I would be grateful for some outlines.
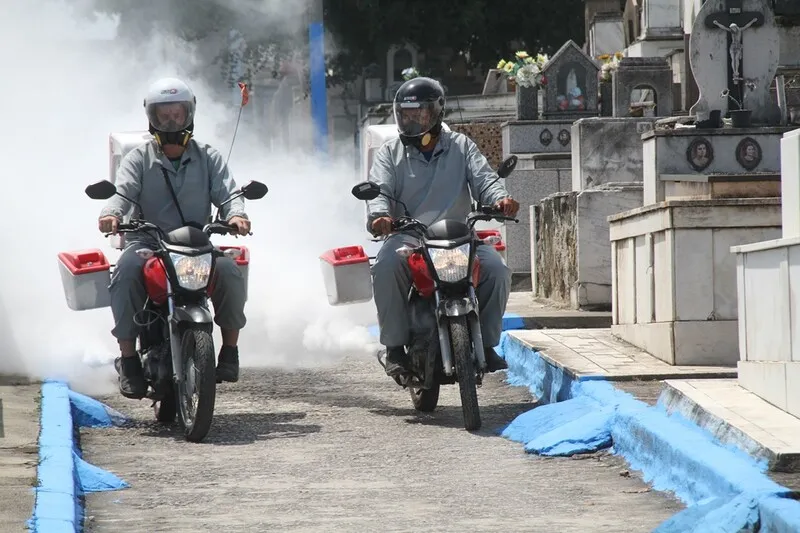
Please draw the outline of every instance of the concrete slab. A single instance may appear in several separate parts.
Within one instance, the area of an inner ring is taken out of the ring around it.
[[[613,336],[608,328],[585,328],[580,329],[520,330],[508,332],[511,337],[540,353],[547,362],[562,369],[573,378],[579,380],[602,379],[613,381],[652,380],[660,380],[674,378],[714,378],[737,377],[736,367],[680,366],[672,366],[629,344]]]
[[[691,380],[667,380],[660,401],[670,412],[677,412],[708,431],[725,444],[732,444],[758,459],[767,460],[769,471],[788,472],[800,472],[800,420],[766,401],[739,385],[736,379]]]
[[[612,320],[610,311],[580,311],[554,305],[551,303],[536,299],[532,292],[512,292],[509,297],[506,312],[521,317],[526,329],[573,328],[605,328],[610,327]]]
[[[9,385],[0,385],[0,482],[0,533],[27,532],[26,521],[31,517],[34,504],[34,494],[33,490],[37,483],[39,416],[40,388],[38,384],[17,386]]]

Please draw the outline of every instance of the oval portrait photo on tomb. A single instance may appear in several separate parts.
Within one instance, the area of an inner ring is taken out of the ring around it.
[[[549,129],[545,128],[541,133],[539,139],[541,144],[545,147],[550,145],[553,139],[553,134]]]
[[[742,140],[738,145],[736,149],[736,158],[740,165],[747,170],[753,170],[760,164],[762,157],[762,151],[760,146],[755,139],[748,137]]]
[[[558,135],[558,139],[559,143],[563,146],[567,146],[571,141],[571,135],[569,131],[565,129],[562,129],[559,133]]]
[[[714,158],[713,149],[709,141],[704,138],[697,138],[690,143],[687,149],[687,160],[693,169],[697,171],[703,171],[712,163]]]

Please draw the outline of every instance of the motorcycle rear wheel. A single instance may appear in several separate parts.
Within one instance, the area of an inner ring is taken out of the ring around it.
[[[431,389],[415,388],[410,387],[409,390],[414,407],[417,411],[426,412],[432,412],[437,408],[440,391],[440,383],[434,383]]]
[[[476,373],[466,316],[450,317],[450,337],[453,356],[455,360],[456,373],[459,385],[464,426],[467,431],[476,431],[482,426],[477,395]]]
[[[183,366],[183,384],[176,391],[179,408],[178,412],[186,440],[193,442],[200,442],[205,438],[211,427],[215,405],[216,383],[215,353],[211,333],[211,326],[203,325],[190,325],[183,330],[181,342],[181,355]]]
[[[174,384],[171,384],[163,399],[155,403],[153,407],[155,416],[157,421],[163,424],[170,424],[174,423],[176,418],[178,409],[177,396],[175,392]]]

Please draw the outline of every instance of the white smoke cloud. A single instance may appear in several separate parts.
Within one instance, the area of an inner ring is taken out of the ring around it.
[[[0,280],[0,372],[23,373],[36,378],[57,377],[71,380],[73,386],[90,393],[113,392],[116,374],[109,364],[117,352],[110,309],[72,312],[65,303],[56,261],[58,251],[99,247],[114,259],[116,255],[95,226],[102,203],[88,199],[83,191],[87,184],[108,177],[108,133],[143,129],[147,126],[141,103],[148,84],[162,76],[182,76],[195,90],[198,100],[196,136],[227,155],[237,111],[229,101],[214,100],[212,90],[200,80],[186,76],[200,62],[192,46],[162,37],[142,44],[138,51],[114,41],[115,20],[100,18],[95,23],[81,18],[58,0],[5,0],[0,21],[0,62],[5,70],[0,85],[0,153],[3,163],[2,211],[6,222],[2,240],[6,256]],[[374,348],[364,326],[376,322],[373,302],[335,309],[328,305],[320,273],[318,256],[327,248],[363,242],[363,207],[348,194],[356,178],[350,161],[318,161],[296,148],[277,153],[266,151],[253,106],[247,106],[229,165],[239,185],[253,178],[266,183],[271,191],[263,200],[247,203],[255,235],[242,240],[221,239],[250,246],[252,256],[247,324],[240,341],[243,366],[326,364],[346,354],[361,353]],[[271,3],[261,4],[268,16]]]

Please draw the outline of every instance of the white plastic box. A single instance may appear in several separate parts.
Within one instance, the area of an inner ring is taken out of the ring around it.
[[[111,302],[109,290],[110,276],[110,263],[100,249],[88,249],[86,250],[62,252],[58,254],[59,266],[66,302],[70,309],[78,311],[109,307]]]
[[[243,275],[245,283],[245,295],[247,301],[248,291],[249,269],[250,252],[248,248],[244,246],[220,245],[218,248],[222,251],[229,249],[237,249],[241,250],[241,255],[233,261],[236,263]]]
[[[334,306],[355,303],[366,302],[372,299],[372,283],[369,259],[362,246],[350,246],[329,250],[320,256],[322,272],[329,303]]]
[[[498,229],[477,229],[476,227],[476,232],[479,239],[484,239],[490,236],[495,236],[500,237],[500,241],[494,245],[495,249],[501,256],[506,263],[507,261],[507,248],[505,243],[502,239],[502,232]]]

